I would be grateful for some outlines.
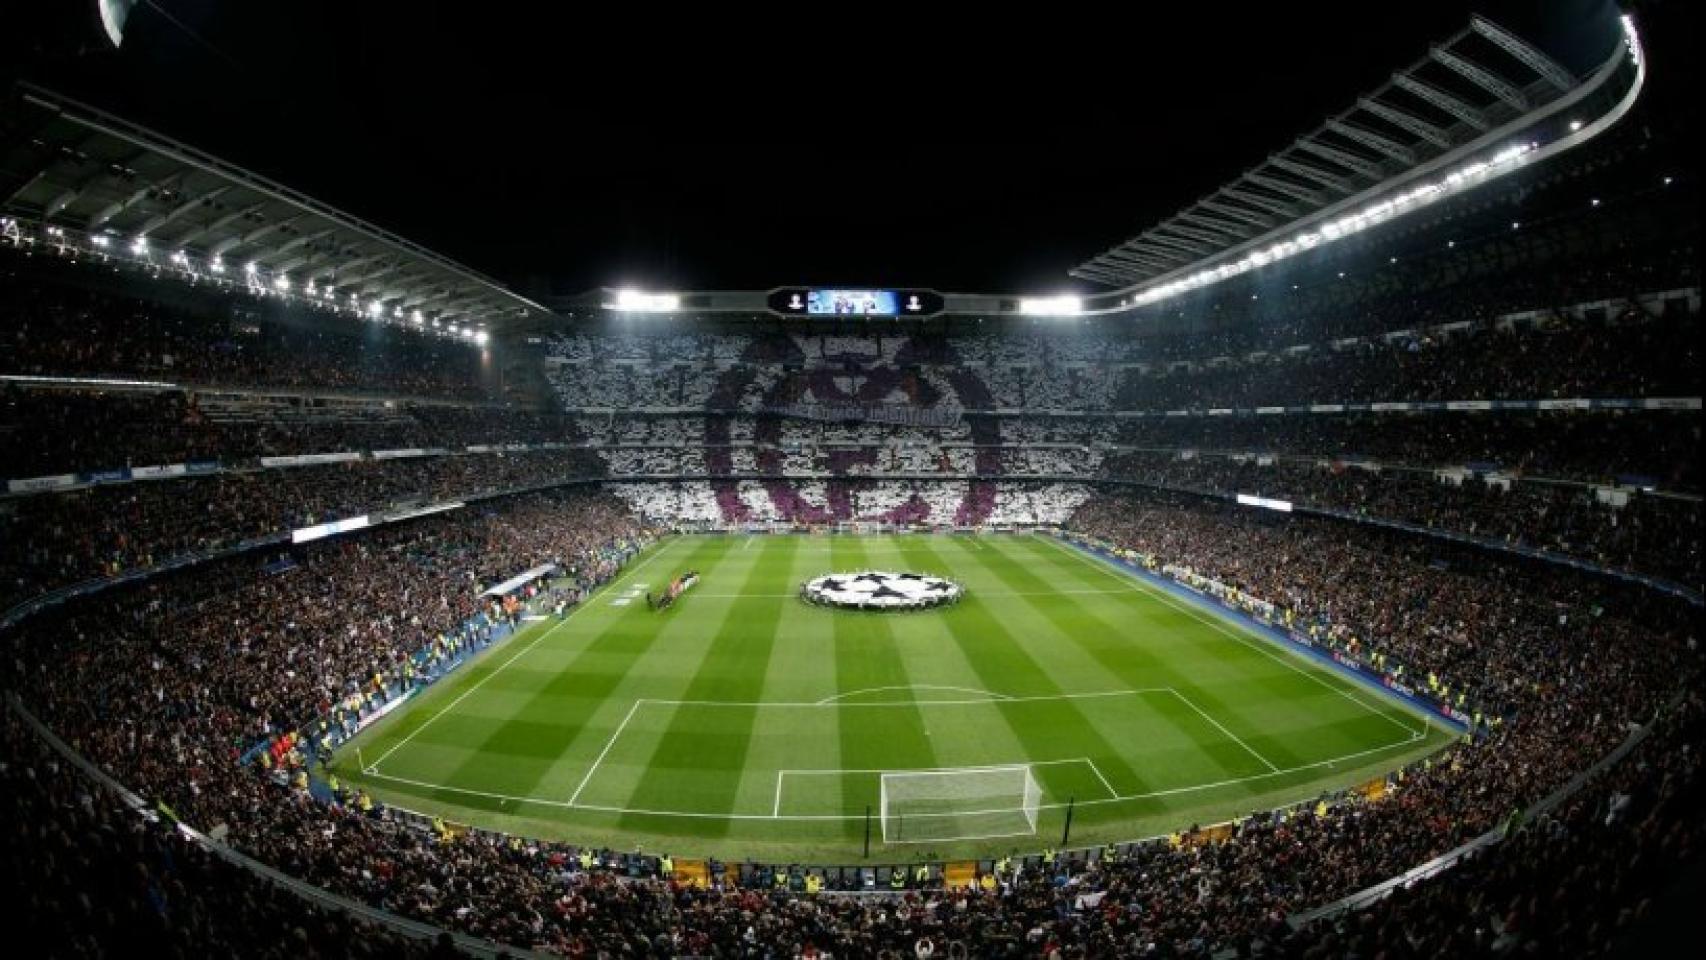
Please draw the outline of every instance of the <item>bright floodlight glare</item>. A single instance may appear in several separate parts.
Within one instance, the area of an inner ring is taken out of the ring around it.
[[[1068,295],[1050,297],[1024,298],[1020,299],[1020,311],[1021,315],[1042,316],[1073,316],[1082,313],[1083,307],[1082,301],[1079,297]]]
[[[412,313],[412,322],[416,325],[421,325],[423,321],[423,313],[418,309],[414,309]]]
[[[132,252],[138,254],[144,253],[148,248],[148,241],[146,237],[142,236],[138,236],[134,240],[131,246]]]
[[[489,333],[483,330],[477,332],[474,337],[476,343],[483,346],[489,342],[490,338]]]
[[[121,47],[128,15],[138,0],[99,0],[99,13],[103,28],[107,37],[114,47]]]
[[[616,291],[614,306],[617,310],[640,312],[670,312],[679,309],[679,295],[672,293],[652,293],[631,289],[621,289]]]
[[[384,309],[381,300],[375,299],[369,304],[369,313],[372,318],[379,319],[383,316]]]

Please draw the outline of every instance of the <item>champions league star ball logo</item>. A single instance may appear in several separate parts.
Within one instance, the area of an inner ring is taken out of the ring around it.
[[[802,585],[801,596],[809,602],[824,605],[869,610],[919,610],[952,604],[963,596],[963,589],[957,582],[924,574],[877,571],[823,575]]]

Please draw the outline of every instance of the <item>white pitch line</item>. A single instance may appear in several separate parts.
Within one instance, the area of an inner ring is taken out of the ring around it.
[[[585,788],[602,762],[640,706],[647,701],[642,699],[634,702],[626,716],[613,733],[585,775],[575,791],[568,801],[570,805],[575,804],[580,794]]]
[[[369,771],[367,775],[373,778],[416,786],[423,788],[491,799],[496,799],[519,803],[546,805],[567,808],[573,806],[571,802],[526,796],[511,795],[487,791],[452,786]]]
[[[1158,687],[1078,693],[1029,696],[1004,696],[1000,695],[971,699],[919,700],[862,703],[858,702],[796,701],[739,701],[641,698],[641,701],[662,705],[745,708],[816,708],[871,709],[911,708],[989,704],[1006,704],[1107,698],[1173,692],[1167,687]]]
[[[626,575],[604,586],[588,597],[557,624],[549,628],[487,675],[476,682],[447,705],[436,712],[380,756],[368,769],[377,770],[384,761],[469,696],[539,644],[564,627],[574,615],[592,606],[594,598],[612,591],[621,583],[629,579],[667,550],[669,545],[665,542],[648,558],[632,568]]]
[[[511,801],[618,815],[638,815],[688,819],[742,821],[774,820],[810,822],[863,820],[864,814],[820,814],[720,813],[611,806],[487,792],[374,773],[373,778],[404,783],[424,788]],[[1075,805],[1080,808],[1185,794],[1264,780],[1328,766],[1413,744],[1426,737],[1414,734],[1401,740],[1356,752],[1274,771],[1135,794],[1116,794],[1107,798],[1077,801]],[[1037,805],[1039,810],[1065,809],[1069,803],[1056,801]],[[794,775],[810,771],[789,770]]]
[[[858,689],[828,697],[817,702],[826,705],[861,694],[904,690],[942,690],[981,694],[992,700],[1012,700],[1011,696],[980,689],[960,686],[928,684],[913,684],[909,685],[892,685]]]
[[[1232,732],[1202,709],[1182,693],[1173,689],[1174,696],[1194,711],[1223,734],[1232,740],[1272,771],[1277,772],[1279,768],[1241,738]]]
[[[1109,576],[1127,584],[1130,590],[1149,594],[1182,611],[1208,626],[1308,678],[1411,734],[1419,734],[1416,729],[1396,719],[1386,711],[1370,704],[1339,685],[1331,683],[1312,672],[1304,669],[1287,656],[1271,650],[1266,642],[1258,642],[1229,627],[1218,618],[1204,613],[1192,605],[1173,596],[1165,590],[1129,573],[1117,572],[1104,563],[1094,559],[1048,535],[1039,535],[1042,539],[1074,558]]]
[[[1103,774],[1091,758],[1084,758],[1084,760],[1108,792],[1110,798],[1120,796],[1117,790],[1113,788],[1108,780]]]
[[[918,845],[930,843],[940,843],[973,841],[1019,837],[1036,837],[1036,830],[1024,830],[1011,832],[964,835],[957,835],[947,839],[937,838],[931,838],[914,840],[894,839],[887,838],[886,831],[883,841],[884,845]],[[997,811],[1010,813],[1017,811]]]
[[[1030,767],[1075,764],[1094,764],[1087,758],[1068,758],[1059,760],[1033,761],[1004,764],[915,768],[790,768],[779,771],[780,774],[800,776],[819,775],[841,775],[852,774],[861,775],[884,774],[985,772],[1013,770]]]

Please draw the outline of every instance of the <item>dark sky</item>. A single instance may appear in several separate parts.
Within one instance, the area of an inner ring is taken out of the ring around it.
[[[936,14],[919,2],[889,10],[873,3],[752,6],[461,2],[429,3],[144,0],[133,14],[123,49],[113,52],[94,26],[94,0],[53,0],[51,21],[6,29],[19,74],[230,159],[537,294],[624,283],[696,289],[839,283],[1005,292],[1065,289],[1068,268],[1214,188],[1336,111],[1484,11],[1530,36],[1594,1],[1282,3],[1111,4],[984,4]]]

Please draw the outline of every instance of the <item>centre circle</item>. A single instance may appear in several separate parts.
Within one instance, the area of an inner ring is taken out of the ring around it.
[[[816,605],[864,610],[901,611],[929,609],[949,605],[959,600],[965,594],[962,585],[955,581],[928,574],[869,570],[853,572],[826,574],[807,581],[801,587],[801,598]]]

